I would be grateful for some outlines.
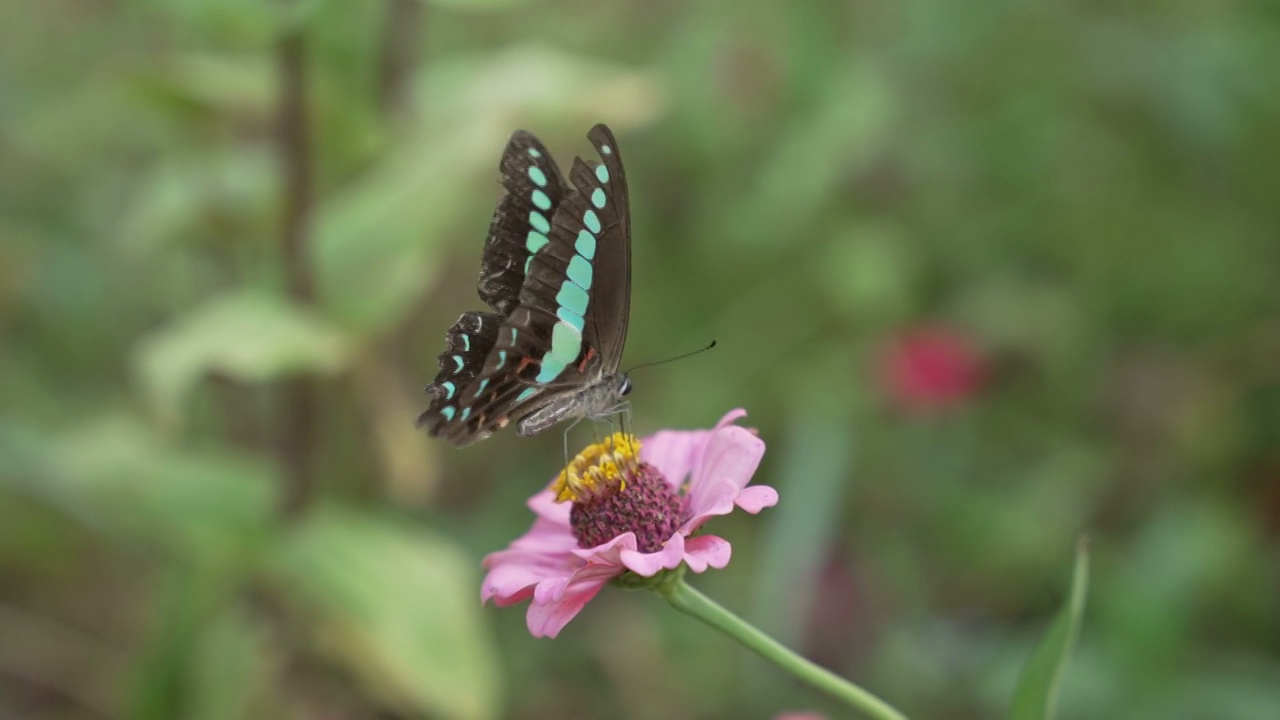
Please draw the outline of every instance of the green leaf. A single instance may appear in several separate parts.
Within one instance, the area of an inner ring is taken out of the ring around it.
[[[232,605],[222,608],[205,622],[199,633],[184,681],[189,695],[186,717],[196,720],[233,720],[237,718],[270,716],[261,705],[267,705],[272,692],[269,642],[270,638],[258,622],[239,606]]]
[[[1069,598],[1051,625],[1049,630],[1024,668],[1014,695],[1010,716],[1011,720],[1051,720],[1055,716],[1057,699],[1065,669],[1080,629],[1086,600],[1088,580],[1088,562],[1087,539],[1083,538],[1079,541]]]
[[[292,536],[268,563],[269,580],[279,588],[285,601],[300,603],[302,611],[309,611],[317,648],[362,681],[369,693],[410,715],[421,713],[450,718],[494,718],[501,704],[491,640],[483,630],[474,562],[449,542],[423,532],[329,508],[321,508]]]
[[[732,247],[734,252],[776,249],[780,244],[784,247],[797,228],[811,227],[815,218],[824,218],[823,207],[841,192],[842,178],[866,167],[892,129],[898,109],[884,72],[873,66],[865,66],[842,74],[833,87],[828,101],[811,111],[802,119],[796,119],[774,146],[771,154],[758,170],[745,202],[726,209],[718,221],[725,230],[711,234],[717,252]]]
[[[204,40],[206,44],[213,43],[238,47],[258,48],[266,46],[271,39],[276,28],[275,16],[279,14],[272,3],[265,3],[254,0],[130,0],[129,4],[172,20],[174,26]],[[188,39],[187,44],[200,44]]]
[[[490,133],[480,140],[463,137],[465,129],[442,138],[443,142],[406,143],[394,157],[385,160],[319,208],[312,251],[325,310],[346,326],[373,333],[395,323],[413,302],[433,284],[441,264],[439,257],[446,231],[456,215],[454,208],[465,207],[467,194],[474,190],[472,183],[459,180],[458,175],[469,170],[477,177],[482,146],[501,148],[501,133]],[[475,234],[482,238],[487,220],[476,220]]]
[[[264,694],[267,652],[262,635],[241,604],[234,601],[246,568],[196,562],[174,564],[161,579],[149,605],[147,638],[134,656],[133,666],[135,681],[127,699],[128,717],[141,719],[182,717],[194,720],[220,720],[256,716],[248,710],[256,697]]]
[[[170,159],[157,165],[145,179],[140,179],[133,202],[125,209],[117,235],[120,248],[131,255],[135,254],[153,263],[159,250],[192,243],[203,238],[215,238],[220,247],[229,246],[222,223],[233,222],[238,226],[248,225],[274,211],[278,174],[273,159],[256,146],[233,150],[221,148],[211,153]],[[254,242],[251,236],[242,236],[239,240],[246,243]],[[218,217],[221,222],[211,225],[210,217]]]
[[[272,117],[276,101],[274,66],[269,55],[198,53],[181,54],[160,66],[143,72],[133,79],[132,86],[135,95],[158,110],[186,115],[193,111],[230,115],[242,118],[256,118],[266,121]]]
[[[125,415],[108,415],[90,419],[77,426],[53,431],[15,423],[0,423],[0,465],[12,471],[0,475],[0,489],[10,489],[44,503],[104,534],[110,540],[178,552],[214,563],[238,564],[268,538],[272,495],[272,474],[269,465],[236,453],[184,451],[161,443],[141,419]]]
[[[213,300],[184,318],[144,339],[137,349],[135,364],[147,398],[163,421],[176,424],[183,399],[200,380],[211,373],[219,373],[244,382],[262,382],[301,373],[335,373],[346,368],[351,358],[350,344],[340,331],[303,309],[291,305],[279,297],[258,292],[237,292]]]
[[[913,255],[910,242],[906,242],[903,229],[892,225],[856,222],[831,231],[832,241],[811,253],[815,284],[826,291],[833,307],[867,324],[886,324],[906,318],[914,307],[913,289],[920,286],[919,259]]]
[[[425,3],[442,7],[461,10],[487,11],[503,9],[507,9],[525,4],[526,0],[423,0]]]
[[[838,542],[841,514],[855,480],[855,446],[849,440],[853,424],[847,397],[832,403],[832,394],[815,382],[796,394],[798,399],[791,431],[787,437],[779,462],[782,477],[804,480],[782,486],[788,501],[761,520],[768,529],[754,595],[752,616],[757,626],[786,645],[800,643],[804,632],[805,608],[810,607],[820,586],[823,567],[823,550]]]

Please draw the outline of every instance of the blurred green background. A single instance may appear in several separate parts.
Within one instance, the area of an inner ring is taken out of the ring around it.
[[[632,190],[635,286],[626,365],[670,356],[718,338],[716,351],[636,375],[637,430],[706,426],[741,405],[770,446],[757,480],[780,488],[778,508],[709,526],[735,544],[734,563],[693,583],[816,660],[863,683],[917,718],[1001,717],[1022,663],[1066,592],[1076,536],[1089,533],[1095,568],[1084,632],[1062,693],[1061,719],[1280,718],[1280,220],[1280,16],[1274,3],[791,2],[629,3],[376,0],[55,0],[0,4],[0,717],[11,718],[763,718],[785,709],[838,710],[647,594],[608,589],[553,641],[529,638],[522,608],[479,608],[480,559],[528,528],[525,502],[561,463],[560,430],[527,440],[508,432],[458,451],[413,429],[449,323],[479,305],[474,285],[505,139],[519,126],[539,134],[566,168],[593,122],[608,122],[618,135]],[[919,332],[947,335],[979,382],[909,403],[893,379],[914,361],[890,350]]]

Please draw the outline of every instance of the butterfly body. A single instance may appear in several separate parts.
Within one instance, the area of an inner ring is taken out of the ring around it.
[[[499,166],[507,193],[494,212],[481,266],[478,293],[493,312],[465,312],[446,334],[446,349],[439,357],[440,371],[427,390],[433,400],[417,423],[458,447],[476,442],[515,422],[520,435],[534,435],[565,419],[606,417],[623,409],[630,382],[617,370],[626,337],[630,294],[630,221],[626,182],[615,140],[607,127],[597,124],[588,135],[602,162],[575,160],[567,181],[538,139],[521,130],[512,135]]]
[[[559,397],[555,401],[537,409],[518,422],[518,433],[523,436],[534,435],[566,419],[576,418],[605,419],[626,409],[627,403],[623,398],[630,390],[630,382],[625,374],[619,373],[602,377],[570,394]]]

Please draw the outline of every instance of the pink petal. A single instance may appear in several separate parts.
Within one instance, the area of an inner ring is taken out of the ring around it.
[[[677,532],[660,550],[652,553],[644,553],[633,550],[624,551],[621,555],[621,561],[628,569],[644,577],[651,577],[661,570],[677,568],[685,557],[685,537]]]
[[[482,583],[481,592],[482,603],[495,598],[498,605],[503,606],[530,596],[534,586],[548,579],[559,576],[568,577],[572,572],[566,569],[557,574],[554,568],[539,567],[536,561],[531,560],[527,562],[512,562],[500,564],[489,572]]]
[[[691,570],[697,573],[704,572],[708,566],[718,569],[726,567],[731,557],[731,543],[719,537],[711,535],[701,535],[689,538],[685,544],[685,561]]]
[[[717,480],[726,479],[734,481],[740,488],[748,484],[758,467],[765,451],[765,444],[763,440],[747,429],[735,426],[729,426],[716,431],[704,451],[700,465],[695,471],[695,476],[710,476]]]
[[[583,563],[567,551],[552,552],[529,551],[515,546],[506,550],[493,553],[486,557],[482,563],[490,570],[482,583],[481,602],[496,598],[497,605],[506,605],[529,596],[534,585],[560,578],[568,578]]]
[[[523,568],[515,567],[504,567],[489,573],[482,584],[481,591],[481,597],[482,605],[492,599],[498,607],[504,607],[517,603],[532,597],[534,587],[537,583],[537,579],[528,574],[523,572]]]
[[[735,501],[738,507],[751,514],[755,514],[764,508],[776,505],[779,499],[778,492],[770,486],[758,485],[753,485],[742,489]]]
[[[736,484],[729,481],[725,481],[717,483],[702,483],[695,505],[694,498],[690,497],[689,508],[690,516],[680,528],[680,532],[690,534],[696,530],[711,517],[733,513],[735,506],[735,501],[740,492]]]
[[[706,496],[711,493],[718,493],[717,486],[724,482],[730,482],[740,489],[747,485],[758,466],[765,450],[765,444],[760,438],[743,428],[735,426],[728,426],[716,431],[704,450],[700,463],[696,469],[687,494],[690,511],[695,514],[709,513],[712,499]],[[720,511],[710,514],[725,514]]]
[[[531,497],[526,504],[539,518],[562,525],[566,528],[570,527],[571,503],[558,503],[555,498],[555,493],[548,488]]]
[[[702,451],[713,431],[679,431],[669,430],[659,432],[642,440],[640,455],[642,461],[650,464],[660,472],[674,488],[678,489],[689,475],[700,459]]]
[[[621,553],[628,550],[633,551],[637,548],[637,542],[634,532],[627,531],[607,542],[591,548],[573,548],[570,552],[575,556],[593,565],[605,565],[622,566]]]
[[[495,556],[501,557],[505,554],[533,554],[542,555],[567,553],[569,549],[576,546],[576,541],[572,535],[559,527],[549,526],[542,521],[537,521],[527,533],[516,540],[504,551],[498,551],[486,557],[484,561],[485,567],[491,567],[491,562],[497,561]]]
[[[714,434],[746,415],[746,411],[740,408],[727,412],[712,430],[702,430],[684,431],[675,430],[661,431],[643,440],[640,455],[642,460],[652,465],[662,473],[673,486],[678,489],[701,461],[704,449]]]
[[[609,569],[593,569],[575,574],[574,578],[564,589],[557,600],[544,603],[535,602],[530,605],[526,619],[530,633],[535,637],[555,637],[563,627],[579,613],[582,609],[616,573]]]
[[[746,410],[742,408],[737,408],[727,412],[716,425],[714,429],[719,430],[732,424],[741,418],[747,416]]]
[[[569,530],[539,518],[527,533],[511,543],[507,549],[489,554],[482,561],[483,567],[491,569],[503,563],[518,562],[525,562],[530,558],[544,560],[548,557],[555,556],[568,560],[570,550],[576,546],[576,540]]]
[[[557,602],[561,600],[574,578],[574,574],[566,574],[566,575],[547,579],[539,583],[534,589],[533,600],[534,604],[548,604]]]

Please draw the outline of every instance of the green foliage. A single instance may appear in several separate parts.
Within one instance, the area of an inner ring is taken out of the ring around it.
[[[140,341],[137,356],[138,373],[146,396],[165,421],[173,422],[179,417],[182,401],[199,381],[212,374],[218,374],[243,383],[261,383],[297,374],[333,374],[346,368],[351,360],[351,344],[343,334],[306,310],[286,303],[281,297],[266,294],[237,292],[230,295],[213,299],[204,306],[192,310],[174,326],[162,329]]]
[[[450,541],[339,511],[326,511],[311,519],[306,528],[285,542],[268,564],[269,579],[314,615],[312,631],[321,650],[362,680],[372,696],[407,713],[424,710],[447,717],[487,718],[496,716],[500,701],[490,640],[481,626],[477,594],[479,574]]]
[[[0,428],[0,442],[7,469],[4,488],[42,501],[119,541],[177,553],[177,557],[227,561],[251,552],[269,531],[270,470],[261,460],[222,449],[210,451],[184,450],[168,446],[140,421],[126,415],[105,415],[52,434],[46,430],[13,423]]]
[[[614,127],[628,168],[635,238],[632,332],[624,365],[667,356],[718,338],[717,351],[636,374],[637,429],[704,426],[739,405],[771,447],[760,476],[783,492],[778,509],[713,527],[734,543],[734,564],[699,581],[826,666],[851,675],[914,717],[983,718],[1002,714],[1031,649],[1024,632],[1073,537],[1093,538],[1087,635],[1058,679],[1068,631],[1059,619],[1030,667],[1018,707],[1042,718],[1054,686],[1059,719],[1249,720],[1280,715],[1280,620],[1274,611],[1280,420],[1280,247],[1273,207],[1280,153],[1280,27],[1261,5],[1182,2],[1099,7],[1003,2],[548,5],[507,1],[130,0],[115,7],[55,2],[0,5],[0,639],[0,708],[0,715],[28,718],[374,716],[522,717],[731,717],[824,705],[763,669],[726,662],[724,645],[639,601],[605,593],[553,643],[529,640],[520,609],[478,608],[479,561],[532,522],[523,503],[563,462],[559,437],[497,437],[458,453],[413,431],[446,326],[478,302],[473,281],[497,191],[493,173],[505,138],[518,126],[535,131],[566,164],[596,121]],[[984,381],[955,405],[918,413],[896,402],[883,374],[887,341],[918,326],[947,326],[981,355]],[[281,151],[282,38],[301,39],[311,197],[302,265],[285,266],[281,233],[289,198]],[[313,499],[296,518],[279,512],[286,477],[310,474]],[[283,291],[300,269],[315,282],[314,303]],[[311,425],[300,450],[290,432]]]
[[[1014,694],[1010,717],[1014,720],[1051,720],[1055,717],[1064,674],[1080,631],[1086,602],[1089,575],[1087,541],[1082,540],[1078,548],[1069,596],[1033,655],[1028,661]]]

